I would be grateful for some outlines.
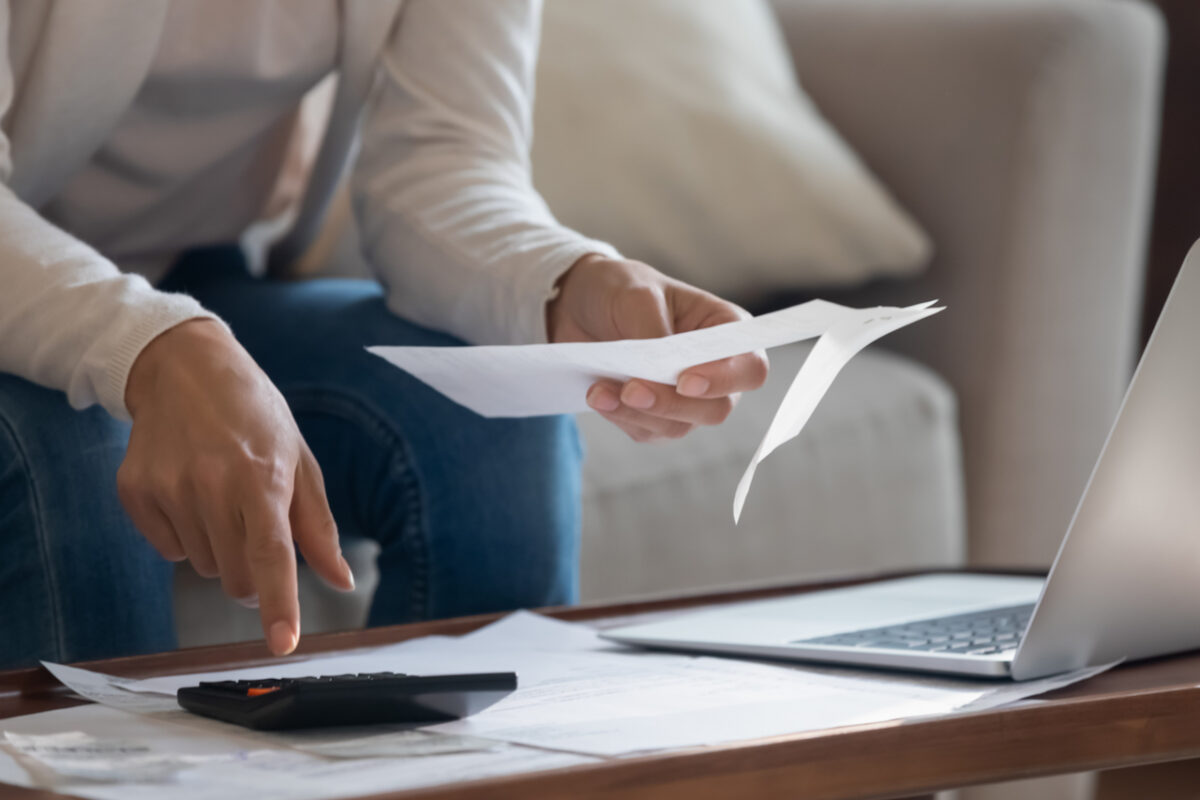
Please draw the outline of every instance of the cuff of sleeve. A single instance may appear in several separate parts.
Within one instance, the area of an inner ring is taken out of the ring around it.
[[[183,322],[195,319],[211,319],[228,328],[222,320],[188,295],[157,292],[152,302],[138,309],[138,313],[117,341],[108,364],[106,378],[101,389],[100,404],[114,417],[127,421],[132,419],[125,403],[125,392],[130,370],[143,349],[161,334]]]
[[[542,261],[541,269],[532,270],[523,288],[523,295],[515,321],[516,328],[511,334],[514,343],[548,343],[548,334],[546,324],[546,304],[558,295],[557,282],[577,261],[585,256],[595,254],[614,259],[622,258],[621,254],[611,245],[601,241],[582,238],[555,250]]]

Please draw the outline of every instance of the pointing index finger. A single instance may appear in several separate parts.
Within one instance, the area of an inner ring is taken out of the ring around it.
[[[274,498],[261,497],[246,503],[243,512],[245,531],[245,555],[252,580],[258,595],[260,618],[269,649],[276,655],[286,655],[293,651],[298,643],[300,627],[296,561],[288,515],[288,507]]]

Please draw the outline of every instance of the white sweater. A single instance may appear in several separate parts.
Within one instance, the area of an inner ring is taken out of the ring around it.
[[[333,110],[293,232],[275,254],[284,261],[310,241],[356,144],[351,183],[366,253],[387,291],[388,306],[405,317],[476,342],[515,343],[544,340],[544,304],[561,272],[587,252],[616,252],[558,225],[530,184],[528,156],[540,3],[535,0],[318,0],[233,0],[228,4],[190,0],[1,0],[0,110],[5,111],[0,163],[0,369],[65,392],[76,408],[99,402],[114,416],[127,417],[123,394],[129,369],[143,347],[161,332],[187,319],[211,315],[189,297],[161,293],[150,286],[170,260],[188,246],[234,240],[258,215],[275,179],[281,134],[302,94],[330,66],[340,73]]]

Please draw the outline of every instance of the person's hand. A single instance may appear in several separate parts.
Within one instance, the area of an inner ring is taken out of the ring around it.
[[[644,263],[590,255],[578,260],[560,280],[558,296],[547,304],[548,337],[551,342],[592,341],[657,337],[747,319],[746,311],[711,294],[665,276]],[[741,392],[758,388],[766,379],[768,364],[764,353],[754,352],[695,366],[683,371],[675,386],[635,379],[622,384],[608,380],[596,382],[588,391],[587,403],[638,442],[685,436],[696,426],[718,424],[726,419]]]
[[[298,642],[300,627],[295,544],[316,573],[342,591],[354,588],[353,575],[341,554],[336,527],[327,502],[321,472],[280,393],[248,354],[222,326],[209,320],[193,320],[175,326],[152,341],[135,360],[127,382],[126,402],[133,419],[128,449],[117,476],[119,496],[135,525],[163,557],[172,561],[189,560],[200,576],[221,578],[224,591],[244,605],[258,607],[269,649],[278,656],[292,652]]]

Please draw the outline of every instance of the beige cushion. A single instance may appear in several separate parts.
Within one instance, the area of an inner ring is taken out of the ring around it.
[[[589,600],[844,573],[959,565],[964,557],[963,492],[955,398],[945,383],[927,368],[872,347],[855,358],[839,376],[800,436],[772,454],[759,467],[740,525],[732,522],[733,491],[779,402],[810,349],[808,342],[770,350],[772,372],[764,389],[745,395],[724,425],[699,429],[681,440],[650,446],[635,444],[598,415],[581,415],[578,422],[586,443],[581,594]]]
[[[561,221],[590,236],[610,241],[625,253],[723,295],[741,299],[773,289],[850,284],[878,274],[909,274],[921,268],[929,254],[928,240],[822,118],[798,86],[772,10],[763,0],[551,0],[545,6],[535,117],[533,168],[535,183]]]

